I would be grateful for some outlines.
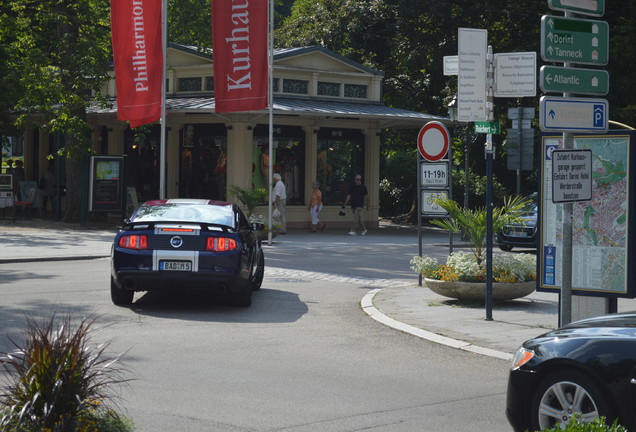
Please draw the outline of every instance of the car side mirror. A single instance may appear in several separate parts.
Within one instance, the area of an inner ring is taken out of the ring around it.
[[[252,222],[251,225],[253,231],[260,231],[265,229],[265,225],[262,223],[256,222]]]

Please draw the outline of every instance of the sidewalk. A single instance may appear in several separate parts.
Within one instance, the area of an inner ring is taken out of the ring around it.
[[[416,275],[413,279],[392,281],[365,279],[355,282],[378,288],[371,291],[362,299],[361,304],[364,311],[378,321],[395,328],[439,343],[504,359],[510,359],[522,342],[558,326],[558,296],[551,293],[534,293],[522,299],[493,305],[493,321],[486,321],[486,309],[480,305],[460,305],[454,300],[440,296],[424,287],[418,287]],[[97,258],[108,257],[117,227],[95,226],[84,227],[43,220],[19,221],[15,224],[3,219],[0,223],[0,263]],[[395,246],[396,242],[408,242],[409,249],[417,241],[416,232],[392,227],[386,227],[356,240],[362,253],[367,250],[375,250],[383,243]],[[282,246],[297,249],[312,247],[318,239],[325,244],[338,243],[352,240],[340,232],[311,234],[304,231],[292,232],[277,240],[277,244],[266,248]],[[636,303],[630,300],[631,307]]]

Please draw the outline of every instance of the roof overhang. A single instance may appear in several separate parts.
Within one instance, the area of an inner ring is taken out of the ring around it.
[[[439,121],[450,126],[451,122],[449,118],[389,107],[379,103],[360,103],[313,99],[306,99],[282,97],[274,97],[273,114],[280,116],[312,117],[326,119],[351,120],[364,120],[377,122],[380,128],[418,129],[431,121]],[[167,111],[173,113],[217,115],[227,120],[231,113],[215,113],[215,103],[213,97],[179,97],[166,99]],[[116,114],[116,105],[111,108],[103,109],[94,108],[90,112],[96,114]],[[244,114],[261,116],[266,114],[268,110],[241,112]]]

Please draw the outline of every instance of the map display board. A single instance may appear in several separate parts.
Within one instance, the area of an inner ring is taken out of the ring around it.
[[[633,131],[613,131],[605,135],[574,135],[574,149],[588,149],[592,151],[592,200],[573,203],[572,226],[572,291],[574,295],[636,298],[636,289],[630,263],[632,259],[631,247],[634,243],[629,221],[634,217],[634,200],[630,200],[630,191],[634,186],[635,176],[630,175],[636,153],[632,148],[636,135]],[[552,176],[552,151],[563,148],[563,136],[541,136],[542,157],[541,161],[540,214],[539,271],[539,291],[559,291],[561,286],[563,239],[562,235],[563,215],[563,205],[552,203],[552,189],[554,180]]]

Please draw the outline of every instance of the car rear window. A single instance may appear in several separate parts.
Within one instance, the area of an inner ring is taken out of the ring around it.
[[[136,223],[141,222],[155,222],[176,221],[206,223],[224,225],[234,228],[234,222],[233,211],[230,206],[196,205],[186,205],[165,204],[161,205],[143,205],[139,208],[131,221]]]

